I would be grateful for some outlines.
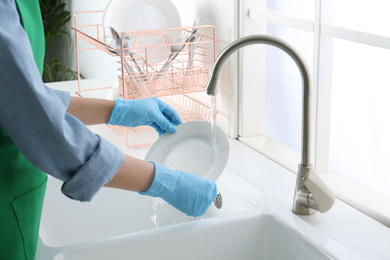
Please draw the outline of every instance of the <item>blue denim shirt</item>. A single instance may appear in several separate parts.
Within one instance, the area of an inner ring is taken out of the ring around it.
[[[70,93],[51,89],[45,86],[35,63],[31,47],[27,36],[20,23],[19,17],[14,0],[0,0],[0,7],[0,126],[7,131],[15,143],[28,160],[41,170],[63,181],[62,192],[69,197],[81,201],[89,201],[104,184],[109,182],[122,165],[124,158],[123,152],[103,138],[94,134],[79,120],[66,112],[70,101]]]

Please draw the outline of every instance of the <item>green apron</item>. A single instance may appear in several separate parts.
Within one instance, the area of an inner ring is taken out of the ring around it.
[[[0,128],[0,259],[14,260],[25,259],[34,259],[38,240],[39,228],[44,196],[46,188],[47,175],[33,166],[18,149],[8,134],[4,129]],[[44,54],[44,37],[42,21],[38,0],[16,0],[17,5],[21,18],[21,22],[29,37],[34,54],[34,58],[41,73],[42,73]]]

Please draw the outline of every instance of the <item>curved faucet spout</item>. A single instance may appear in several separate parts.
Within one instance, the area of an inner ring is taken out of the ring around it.
[[[231,55],[237,50],[249,45],[260,44],[272,45],[286,52],[295,62],[300,70],[303,86],[303,104],[302,149],[302,165],[309,166],[310,164],[310,133],[306,130],[309,130],[310,118],[310,77],[306,63],[302,57],[286,42],[278,38],[266,35],[253,35],[244,37],[234,42],[224,49],[219,56],[216,61],[206,88],[207,95],[215,95],[217,82],[219,78],[224,64]]]
[[[264,44],[276,47],[284,51],[294,60],[300,71],[303,85],[303,104],[302,127],[302,150],[301,163],[299,167],[296,189],[293,208],[293,211],[298,214],[313,214],[317,210],[323,212],[329,209],[333,205],[334,197],[329,189],[323,189],[326,184],[313,186],[317,190],[314,192],[310,192],[304,183],[307,177],[312,173],[314,175],[315,173],[311,171],[310,154],[310,116],[311,110],[310,97],[311,89],[309,71],[305,61],[288,43],[278,38],[266,35],[252,35],[250,36],[244,37],[232,43],[223,50],[217,59],[206,87],[207,94],[211,95],[215,95],[216,91],[217,80],[218,80],[224,64],[231,55],[237,50],[249,45],[258,44]],[[322,182],[319,178],[315,181]],[[314,197],[315,203],[313,203],[313,195]],[[322,201],[324,197],[326,201]],[[324,194],[328,196],[321,196]],[[312,203],[307,203],[308,201]]]

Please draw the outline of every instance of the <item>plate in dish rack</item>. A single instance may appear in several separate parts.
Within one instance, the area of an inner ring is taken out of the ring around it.
[[[111,0],[106,7],[103,16],[102,27],[111,26],[119,33],[140,31],[181,27],[181,21],[178,11],[170,0]],[[155,63],[161,62],[166,60],[170,53],[170,47],[161,48],[167,44],[167,34],[172,42],[180,38],[181,32],[180,30],[173,30],[163,31],[163,30],[153,34],[143,35],[141,32],[134,34],[132,39],[134,47],[161,46],[158,48],[151,48],[148,52],[151,57],[152,58],[147,61]]]
[[[216,181],[223,171],[228,160],[229,154],[229,145],[228,138],[220,127],[215,126],[215,147],[212,142],[211,123],[204,121],[192,121],[177,126],[177,131],[173,134],[165,133],[155,142],[149,150],[145,158],[146,161],[152,161],[174,170],[179,170],[193,173],[210,180]]]

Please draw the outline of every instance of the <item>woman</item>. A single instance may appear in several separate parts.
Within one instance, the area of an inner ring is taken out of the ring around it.
[[[85,125],[105,123],[133,127],[141,125],[153,126],[160,135],[166,131],[174,133],[181,120],[177,113],[167,104],[156,98],[140,100],[118,100],[114,101],[71,97],[69,93],[51,89],[45,86],[41,79],[44,51],[44,35],[38,0],[1,0],[0,5],[0,198],[0,259],[34,259],[36,250],[41,213],[47,178],[47,173],[63,181],[62,192],[70,198],[81,201],[90,201],[102,186],[124,189],[139,192],[143,195],[160,197],[187,215],[202,216],[216,197],[216,185],[193,174],[172,170],[154,163],[140,160],[126,155],[120,150],[103,138],[90,132]]]

